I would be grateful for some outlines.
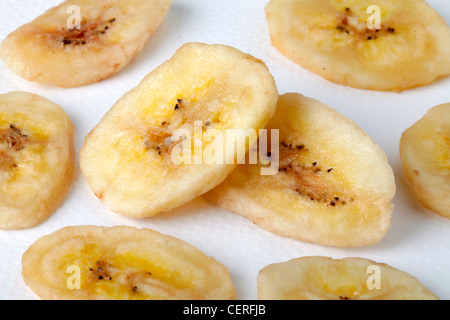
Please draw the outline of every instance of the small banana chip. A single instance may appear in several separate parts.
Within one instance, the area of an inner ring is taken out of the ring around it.
[[[33,94],[22,92],[13,92],[0,95],[0,229],[20,229],[35,226],[48,217],[62,202],[69,190],[73,179],[75,163],[75,158],[73,142],[74,130],[72,123],[62,108],[42,97]]]
[[[403,133],[400,142],[400,153],[404,170],[409,180],[412,182],[416,196],[424,206],[443,217],[450,218],[450,103],[431,108],[426,115]]]
[[[249,164],[241,165],[221,184],[206,194],[206,198],[223,208],[237,213],[268,230],[281,235],[324,245],[344,247],[363,246],[378,243],[389,229],[393,207],[392,202],[395,191],[395,183],[392,170],[382,149],[358,126],[336,111],[313,99],[306,98],[299,94],[289,93],[280,97],[276,113],[268,125],[269,130],[279,130],[279,151],[271,149],[269,158],[276,162],[276,151],[279,158],[278,172],[272,175],[261,175],[262,168],[268,167],[260,162],[256,165]]]
[[[3,41],[0,47],[0,56],[7,65],[11,69],[20,76],[30,81],[64,87],[76,87],[100,81],[116,73],[125,67],[136,54],[141,51],[152,34],[162,22],[170,7],[172,0],[108,0],[104,1],[86,0],[67,0],[58,6],[49,10],[44,14],[13,32]]]
[[[380,0],[376,1],[366,0],[273,0],[265,7],[273,46],[286,56],[303,67],[335,83],[357,88],[385,91],[400,91],[418,86],[427,85],[439,78],[450,75],[450,29],[442,17],[423,0]]]
[[[249,147],[245,142],[248,129],[257,132],[267,124],[275,111],[278,94],[274,80],[264,63],[229,46],[189,43],[180,48],[171,59],[152,72],[134,89],[121,98],[87,137],[80,156],[81,169],[95,195],[113,211],[129,216],[141,218],[153,216],[157,213],[167,211],[186,203],[208,191],[224,180],[240,160],[234,161],[240,149],[244,156]],[[202,155],[212,148],[223,152],[224,158],[209,163]],[[209,132],[227,137],[228,130],[236,133],[233,140],[236,144],[220,139],[207,139]],[[257,140],[256,136],[248,138],[251,146]],[[223,142],[224,150],[215,145],[217,141]]]
[[[24,253],[22,261],[23,268],[22,272],[25,283],[42,299],[93,300],[207,300],[211,299],[230,300],[235,298],[234,287],[227,269],[221,264],[185,242],[170,236],[164,235],[152,230],[122,226],[114,227],[79,226],[64,228],[39,239]]]
[[[270,265],[261,270],[258,279],[258,299],[263,300],[440,300],[437,296],[425,287],[415,278],[408,274],[387,265],[360,258],[347,258],[339,260],[323,257],[303,257],[286,262]]]

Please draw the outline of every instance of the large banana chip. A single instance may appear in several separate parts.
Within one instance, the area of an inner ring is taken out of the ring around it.
[[[12,92],[0,95],[0,229],[20,229],[34,226],[46,219],[62,202],[68,192],[73,179],[75,160],[73,141],[74,133],[73,125],[63,109],[42,97],[24,92]]]
[[[22,260],[23,268],[22,272],[25,283],[42,299],[105,300],[173,300],[234,299],[235,295],[233,285],[228,270],[222,265],[192,246],[178,239],[147,229],[139,229],[124,226],[114,227],[80,226],[65,228],[43,237],[33,244],[24,255]]]
[[[450,103],[437,106],[428,111],[426,115],[403,133],[400,143],[400,152],[405,173],[413,185],[415,194],[422,204],[431,210],[447,218],[450,218]]]
[[[306,98],[299,94],[289,93],[280,97],[276,114],[267,126],[270,131],[279,130],[280,151],[272,149],[268,155],[275,163],[278,153],[279,159],[279,170],[273,175],[262,175],[260,170],[268,166],[261,163],[257,165],[247,164],[241,165],[221,184],[208,193],[206,197],[221,207],[239,214],[249,219],[256,224],[268,230],[281,235],[320,244],[334,246],[365,246],[379,242],[389,229],[393,207],[391,203],[395,192],[395,183],[392,170],[383,151],[360,127],[334,110],[315,100]]]
[[[133,217],[148,217],[177,207],[210,190],[225,179],[241,158],[236,159],[240,153],[244,156],[248,148],[246,140],[248,130],[257,133],[248,137],[251,146],[257,139],[258,130],[263,128],[274,114],[278,95],[274,80],[264,63],[231,47],[220,45],[209,45],[191,42],[181,47],[171,59],[152,72],[134,89],[121,98],[87,137],[80,156],[81,169],[95,195],[113,211]],[[209,157],[202,157],[212,149],[225,156],[209,163]],[[219,138],[218,134],[225,138],[229,132],[234,132],[232,143]],[[222,142],[223,149],[215,146],[217,141]],[[217,139],[208,136],[213,131]]]
[[[0,49],[0,56],[4,61],[15,73],[28,80],[45,84],[50,84],[62,87],[74,87],[88,84],[102,80],[124,68],[127,64],[137,53],[141,51],[152,34],[162,22],[170,7],[172,0],[108,0],[104,1],[88,0],[68,0],[10,34],[2,43]]]
[[[450,29],[442,18],[424,0],[377,0],[271,0],[266,9],[272,44],[283,54],[305,68],[333,82],[357,88],[387,91],[398,91],[429,84],[439,78],[450,74]]]
[[[286,262],[270,265],[261,270],[258,279],[258,297],[262,300],[439,300],[437,296],[421,284],[417,279],[406,273],[393,268],[387,265],[360,258],[349,258],[338,260],[322,257],[305,257]]]

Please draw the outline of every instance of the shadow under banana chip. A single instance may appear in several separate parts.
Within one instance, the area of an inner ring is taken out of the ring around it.
[[[393,207],[392,202],[396,188],[393,173],[383,150],[357,125],[339,113],[318,101],[293,93],[288,93],[279,98],[276,114],[268,124],[268,130],[279,130],[280,143],[278,172],[273,175],[261,175],[262,164],[255,165],[249,164],[239,165],[224,182],[206,194],[206,198],[223,208],[239,214],[265,229],[284,236],[324,245],[343,247],[365,246],[374,244],[380,241],[389,229]],[[271,150],[272,156],[278,150]]]
[[[64,228],[37,240],[25,253],[22,260],[24,281],[38,296],[44,299],[98,300],[229,300],[235,297],[234,287],[228,271],[224,266],[184,241],[151,230],[122,226],[112,227],[78,226]]]

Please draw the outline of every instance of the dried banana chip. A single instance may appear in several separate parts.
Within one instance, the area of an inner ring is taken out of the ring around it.
[[[74,129],[70,120],[62,108],[42,97],[24,92],[12,92],[0,95],[0,229],[20,229],[35,226],[48,217],[62,202],[69,190],[73,179],[75,163],[75,157],[73,141],[74,135]]]
[[[276,151],[279,158],[278,172],[273,175],[261,175],[261,169],[268,167],[260,161],[258,165],[247,164],[241,165],[221,184],[206,194],[206,198],[225,209],[235,212],[249,219],[257,225],[281,235],[324,245],[344,247],[365,246],[379,242],[389,229],[393,207],[392,202],[395,191],[394,175],[383,150],[356,124],[334,110],[314,99],[306,98],[299,94],[289,93],[280,97],[276,113],[268,125],[268,130],[279,130],[279,150],[271,150],[267,157],[272,159],[271,167],[276,161]]]
[[[235,295],[233,285],[228,270],[221,264],[185,242],[170,236],[163,235],[155,231],[122,226],[114,227],[78,226],[65,228],[39,239],[25,253],[22,260],[23,268],[22,272],[25,283],[42,299],[105,300],[173,300],[234,299]]]
[[[442,17],[423,0],[377,0],[272,0],[265,8],[273,46],[290,59],[307,69],[335,83],[358,88],[385,91],[399,91],[422,85],[428,85],[437,79],[450,74],[450,29]]]
[[[349,258],[338,260],[322,257],[305,257],[286,262],[270,265],[261,270],[258,279],[258,297],[262,300],[439,300],[437,296],[421,284],[417,279],[406,273],[393,268],[387,265],[360,258]]]
[[[263,62],[234,48],[223,45],[210,45],[198,43],[190,43],[181,47],[172,58],[149,74],[138,86],[120,99],[86,138],[80,157],[81,169],[95,195],[113,211],[129,216],[143,218],[167,211],[186,203],[208,191],[224,180],[240,161],[239,150],[243,156],[258,137],[258,130],[264,128],[275,112],[278,93],[274,80]],[[208,162],[205,156],[211,147],[225,156],[218,161]],[[206,138],[212,132],[223,137],[215,139]],[[237,133],[230,141],[225,141],[229,132]],[[249,136],[249,144],[245,143],[249,129],[256,134]],[[222,142],[223,148],[215,147],[217,141]]]
[[[413,185],[416,196],[424,206],[446,218],[450,218],[450,103],[437,106],[428,111],[426,115],[403,133],[400,143],[400,152],[405,173]]]
[[[104,1],[86,0],[68,0],[10,34],[2,43],[0,47],[0,56],[7,65],[11,69],[20,76],[30,81],[64,87],[76,87],[100,81],[123,69],[134,56],[143,49],[149,38],[162,22],[170,7],[172,0],[108,0]]]

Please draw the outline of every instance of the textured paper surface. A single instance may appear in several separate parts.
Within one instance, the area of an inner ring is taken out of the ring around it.
[[[140,220],[129,219],[111,212],[94,197],[78,169],[73,187],[63,206],[41,225],[31,229],[19,231],[0,231],[0,299],[34,299],[38,298],[25,285],[21,276],[21,257],[28,247],[40,237],[65,226],[90,224],[107,226],[122,225],[151,228],[189,242],[228,267],[236,287],[237,299],[256,299],[256,281],[259,270],[269,264],[304,256],[318,255],[336,258],[349,257],[362,257],[389,264],[413,275],[443,299],[450,299],[450,222],[424,209],[415,198],[403,173],[398,150],[401,133],[425,114],[428,109],[438,104],[450,102],[450,77],[426,87],[410,90],[399,94],[365,91],[335,85],[303,69],[281,55],[270,44],[264,10],[267,0],[175,0],[166,19],[137,58],[120,73],[100,83],[73,89],[63,89],[31,83],[18,77],[0,61],[0,93],[16,90],[28,91],[46,97],[65,109],[76,127],[76,145],[77,157],[85,137],[106,112],[123,94],[137,85],[144,76],[173,55],[177,48],[187,42],[195,41],[228,44],[265,61],[275,78],[280,93],[297,92],[322,101],[359,124],[385,151],[396,176],[397,190],[391,229],[383,240],[375,246],[353,249],[337,249],[302,242],[277,236],[255,226],[250,222],[236,215],[216,207],[200,198],[169,213],[152,219]],[[47,9],[58,4],[60,0],[0,0],[0,40],[21,25],[30,21]],[[429,0],[430,4],[450,23],[450,2],[446,0]]]

